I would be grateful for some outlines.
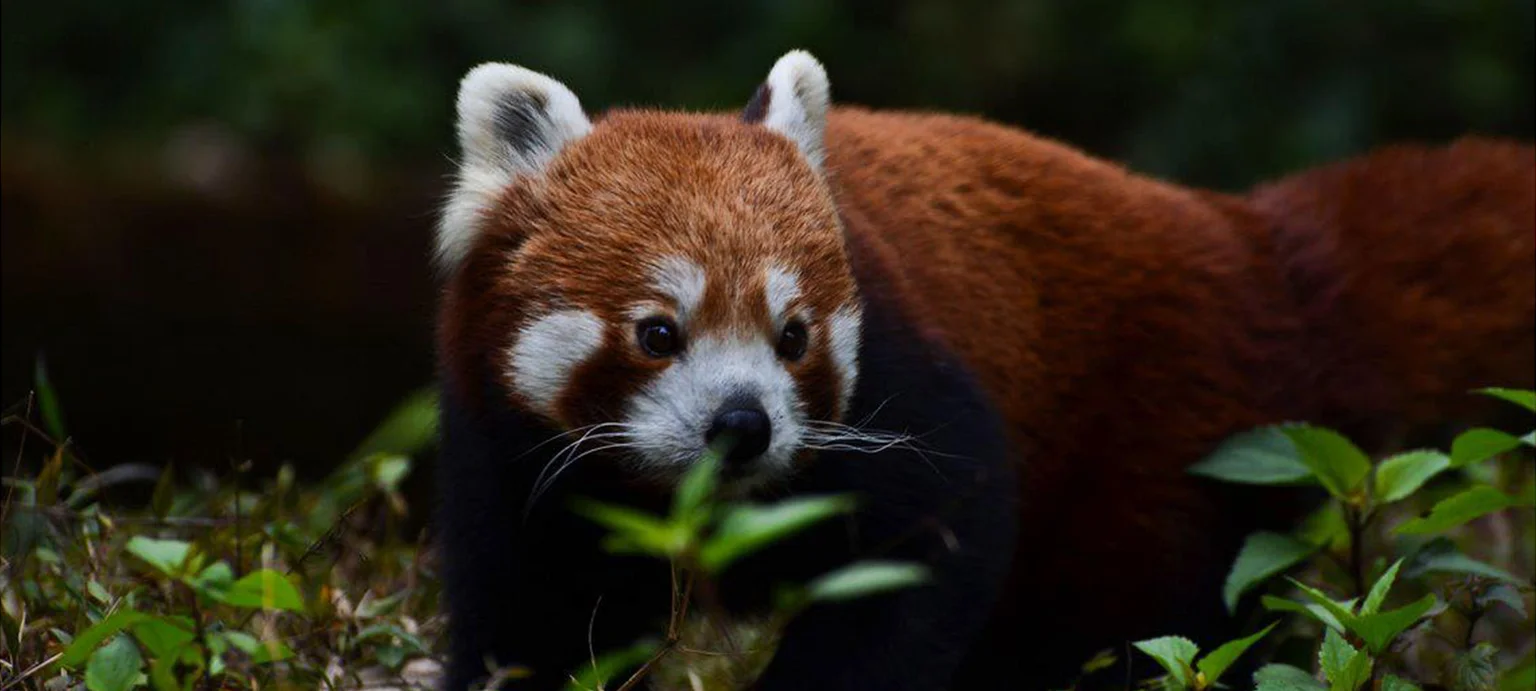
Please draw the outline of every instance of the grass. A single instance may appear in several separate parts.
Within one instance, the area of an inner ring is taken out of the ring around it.
[[[292,467],[284,467],[273,477],[251,477],[239,466],[221,478],[205,471],[180,471],[131,465],[94,468],[82,460],[62,428],[57,401],[41,376],[39,395],[6,411],[5,428],[20,448],[4,486],[4,548],[0,563],[0,688],[123,690],[145,682],[158,689],[285,689],[428,688],[444,623],[437,612],[438,588],[424,534],[405,534],[408,508],[399,486],[433,435],[434,403],[426,393],[408,400],[327,479],[309,486],[297,485]],[[121,680],[91,674],[92,668],[109,669],[110,659],[75,654],[77,640],[104,621],[127,612],[156,618],[120,631],[165,665],[142,662]],[[151,499],[142,506],[104,505],[99,497],[114,485],[155,478]],[[156,549],[183,544],[190,553],[157,562]],[[166,638],[197,640],[179,652],[155,648]],[[236,584],[257,583],[256,600],[241,600]],[[298,602],[275,604],[270,600],[291,590]]]

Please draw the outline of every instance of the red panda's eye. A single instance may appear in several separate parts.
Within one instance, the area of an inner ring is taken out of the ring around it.
[[[654,317],[643,320],[637,324],[637,340],[643,350],[653,357],[667,357],[675,354],[681,350],[682,342],[681,335],[677,326],[673,321],[664,317]]]
[[[790,321],[784,328],[780,336],[776,349],[779,356],[790,361],[799,360],[806,352],[808,343],[808,335],[805,327],[800,321]]]

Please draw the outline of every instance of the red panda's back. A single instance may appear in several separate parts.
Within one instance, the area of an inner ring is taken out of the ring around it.
[[[917,327],[935,331],[970,364],[1009,418],[1033,439],[1069,437],[1108,414],[1172,415],[1169,404],[1202,408],[1188,413],[1196,435],[1225,409],[1245,407],[1264,394],[1251,390],[1252,363],[1292,344],[1287,299],[1260,232],[1212,205],[1203,195],[1143,177],[1017,130],[962,117],[879,113],[835,109],[828,130],[829,170],[853,240],[882,253],[888,266],[903,279],[902,297]],[[1254,344],[1254,330],[1265,331],[1266,344]]]
[[[911,328],[934,332],[968,364],[1009,422],[1023,471],[1023,498],[1017,592],[1061,592],[1056,605],[1086,621],[1156,621],[1186,604],[1164,595],[1200,586],[1189,582],[1193,566],[1220,561],[1236,539],[1199,526],[1237,525],[1183,468],[1226,434],[1283,416],[1300,417],[1310,404],[1278,382],[1306,379],[1305,341],[1256,216],[1226,212],[1206,196],[1151,180],[1016,130],[965,118],[834,110],[827,129],[828,166],[854,251],[866,255],[896,280]],[[1109,564],[1135,564],[1144,577],[1129,585]]]
[[[1331,365],[1334,380],[1349,383],[1333,388],[1327,408],[1353,411],[1356,416],[1384,416],[1415,426],[1464,418],[1488,401],[1467,395],[1468,388],[1488,386],[1530,387],[1536,379],[1536,150],[1530,144],[1470,138],[1444,146],[1398,145],[1260,186],[1250,197],[1251,206],[1272,224],[1288,280]]]
[[[1245,197],[1190,190],[1152,180],[1023,132],[964,117],[833,110],[827,132],[828,167],[854,252],[886,276],[914,329],[934,334],[967,362],[1009,422],[1024,473],[1015,592],[1056,593],[1053,612],[1003,610],[999,617],[1150,623],[1218,606],[1214,597],[1183,600],[1169,593],[1218,593],[1219,583],[1198,583],[1200,564],[1224,563],[1254,520],[1284,521],[1283,516],[1220,500],[1183,470],[1228,435],[1262,424],[1301,419],[1339,428],[1368,444],[1384,442],[1398,422],[1421,423],[1449,414],[1472,386],[1530,386],[1536,313],[1536,166],[1530,146],[1470,141],[1439,149],[1396,149],[1288,179]],[[1138,565],[1133,583],[1109,565]],[[1116,629],[1120,637],[1165,633]]]

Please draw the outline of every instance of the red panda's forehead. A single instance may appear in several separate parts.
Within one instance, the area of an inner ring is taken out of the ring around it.
[[[694,327],[765,325],[770,318],[764,301],[771,275],[789,274],[799,287],[798,300],[808,309],[828,315],[854,296],[835,208],[825,187],[788,141],[760,127],[709,116],[624,114],[603,119],[588,136],[570,145],[529,193],[536,196],[539,217],[520,253],[516,280],[549,298],[605,311],[631,309],[636,302],[666,302],[664,285],[677,270],[701,272],[704,289]]]

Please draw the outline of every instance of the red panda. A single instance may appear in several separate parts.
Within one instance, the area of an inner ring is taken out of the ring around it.
[[[485,679],[491,665],[525,665],[535,673],[515,688],[555,688],[593,651],[628,645],[664,615],[665,567],[601,552],[597,528],[570,514],[561,497],[588,496],[654,504],[720,433],[737,438],[723,469],[725,486],[745,496],[851,491],[863,499],[850,524],[811,532],[734,568],[725,576],[731,609],[750,610],[773,583],[802,579],[867,554],[925,562],[931,584],[866,600],[812,608],[790,625],[755,689],[1045,688],[1093,652],[1135,636],[1222,629],[1219,582],[1246,530],[1285,518],[1184,472],[1228,435],[1262,424],[1305,418],[1384,445],[1406,425],[1468,414],[1466,389],[1489,384],[1530,386],[1536,371],[1536,156],[1529,145],[1469,138],[1444,147],[1396,147],[1231,196],[1162,183],[1011,128],[966,117],[831,108],[824,68],[799,50],[781,58],[739,116],[615,110],[592,122],[565,85],[523,68],[489,63],[467,73],[458,96],[459,174],[439,225],[437,253],[445,284],[438,322],[443,423],[438,527],[450,632],[449,690]]]

